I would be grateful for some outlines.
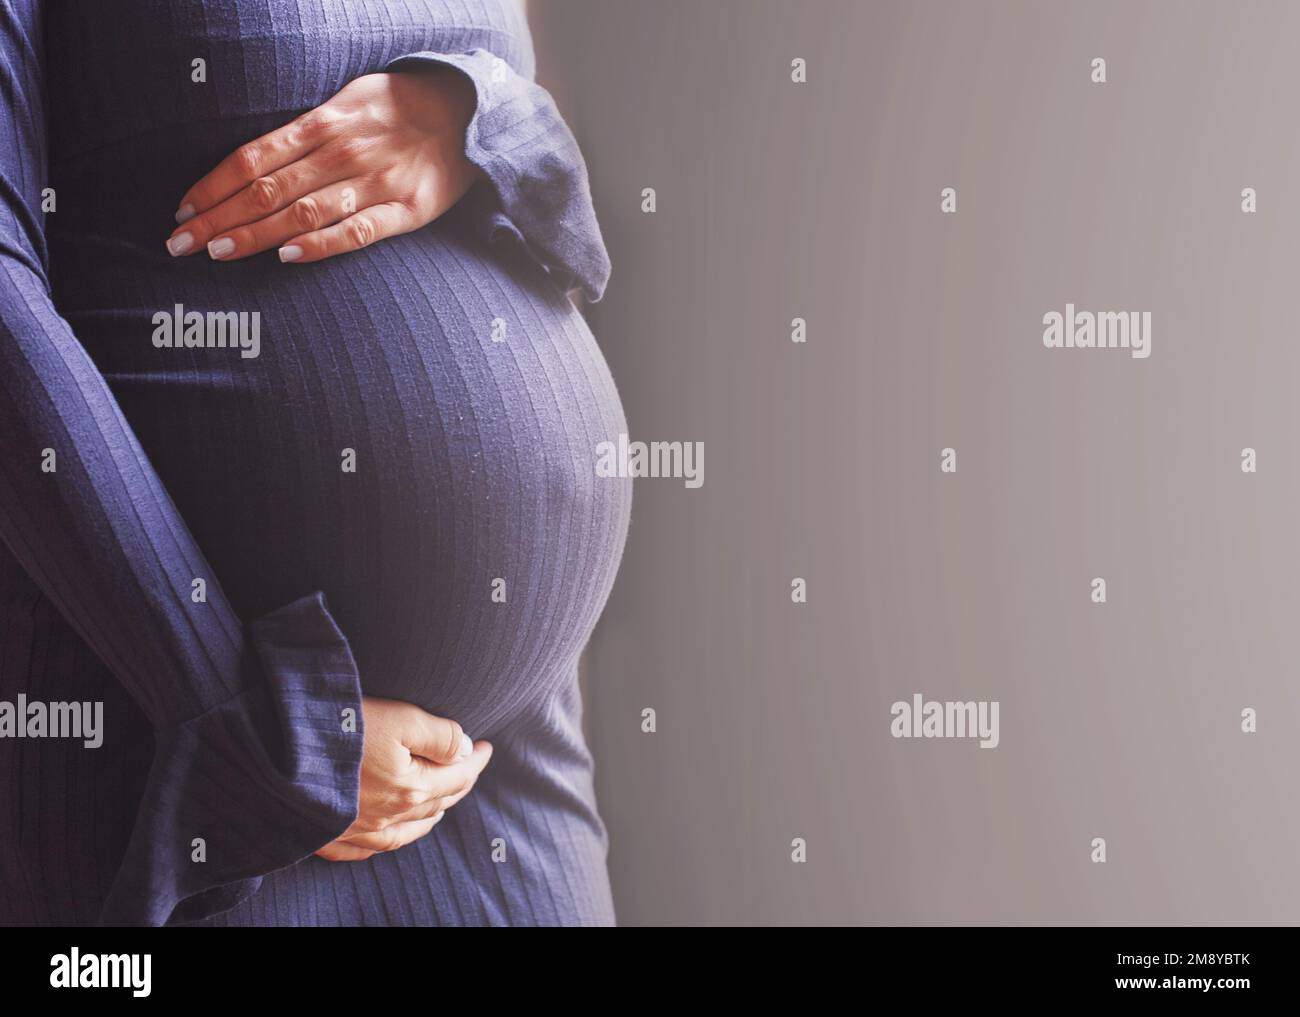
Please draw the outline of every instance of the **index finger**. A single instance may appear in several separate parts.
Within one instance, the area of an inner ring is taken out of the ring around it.
[[[257,179],[294,162],[308,154],[324,142],[325,115],[317,108],[302,115],[285,125],[237,148],[190,188],[182,198],[175,216],[177,223],[186,222],[196,214],[206,211],[244,188]]]
[[[473,742],[456,721],[433,715],[414,707],[404,719],[401,735],[402,744],[415,756],[440,764],[450,764],[469,755],[473,748]]]
[[[473,751],[469,756],[450,764],[438,764],[416,757],[412,760],[416,768],[411,778],[416,786],[432,798],[442,798],[459,795],[476,781],[492,756],[493,748],[489,742],[481,741],[475,744]]]

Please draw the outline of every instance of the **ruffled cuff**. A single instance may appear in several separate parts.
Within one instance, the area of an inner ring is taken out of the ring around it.
[[[199,920],[233,907],[258,889],[262,876],[302,860],[341,834],[356,817],[363,743],[360,680],[350,647],[329,613],[323,594],[316,592],[250,623],[250,638],[260,665],[262,680],[197,717],[157,733],[155,755],[128,848],[100,916],[100,925],[159,925]]]
[[[386,64],[385,71],[411,70],[425,63],[456,67],[473,81],[477,97],[476,109],[466,131],[466,157],[483,171],[495,192],[496,206],[477,219],[484,238],[493,243],[505,236],[513,238],[548,271],[562,291],[580,288],[589,302],[600,300],[610,276],[610,261],[595,214],[584,159],[572,134],[547,91],[486,50],[476,49],[464,54],[416,53],[404,55]]]

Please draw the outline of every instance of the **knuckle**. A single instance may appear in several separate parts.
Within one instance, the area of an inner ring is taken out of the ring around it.
[[[348,239],[354,247],[364,247],[372,243],[376,235],[376,228],[373,222],[368,216],[358,215],[349,219],[346,227]]]
[[[338,127],[345,119],[342,113],[335,106],[327,104],[316,109],[311,113],[312,130],[317,133],[327,133]]]
[[[312,134],[309,124],[303,120],[299,120],[286,128],[280,140],[281,146],[291,151],[304,146]]]
[[[233,154],[233,160],[236,168],[245,178],[255,178],[260,175],[262,160],[260,150],[254,145],[249,144],[239,147]]]
[[[386,197],[391,197],[407,189],[403,185],[403,175],[394,165],[378,170],[368,175],[369,181],[373,184],[376,194]]]
[[[319,107],[302,115],[295,124],[292,134],[292,140],[296,146],[309,143],[327,131],[334,121],[332,114],[329,110],[323,107]]]
[[[281,188],[279,183],[274,176],[266,176],[257,178],[250,186],[250,201],[255,209],[266,212],[271,211],[279,207],[280,202]]]
[[[431,214],[436,205],[436,199],[435,186],[431,180],[421,180],[415,186],[409,198],[409,206],[415,213],[420,215]]]
[[[292,207],[292,216],[294,223],[304,231],[312,231],[318,229],[321,221],[321,213],[319,205],[316,199],[310,196],[305,196],[296,200]]]

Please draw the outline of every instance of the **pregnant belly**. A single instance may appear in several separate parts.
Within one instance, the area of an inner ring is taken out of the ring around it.
[[[282,266],[271,255],[220,265],[201,258],[175,260],[137,244],[83,236],[54,250],[60,307],[100,367],[236,609],[247,619],[319,588],[352,645],[367,693],[411,701],[485,736],[566,681],[612,586],[628,525],[631,481],[596,477],[593,449],[627,429],[608,369],[584,321],[538,267],[519,252],[485,248],[465,231],[439,224],[318,265]],[[238,348],[157,347],[155,314],[184,311],[258,314],[257,357],[243,356]]]

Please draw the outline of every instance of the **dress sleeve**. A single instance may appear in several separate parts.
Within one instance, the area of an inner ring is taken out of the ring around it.
[[[137,702],[155,729],[155,755],[123,861],[112,882],[100,920],[104,924],[154,924],[200,918],[229,908],[256,889],[261,876],[305,858],[341,833],[355,819],[362,748],[359,678],[349,645],[316,592],[245,625],[235,613],[96,367],[52,302],[41,208],[46,179],[46,137],[41,4],[33,0],[0,1],[0,537],[40,589]],[[206,581],[206,599],[196,594],[195,579]]]
[[[487,175],[496,202],[483,221],[489,239],[496,240],[504,234],[514,238],[546,269],[563,291],[580,288],[589,302],[600,300],[610,276],[610,261],[594,211],[585,162],[576,141],[548,92],[486,49],[477,48],[465,53],[422,52],[403,55],[385,66],[388,71],[413,69],[423,64],[442,64],[457,68],[473,81],[477,97],[476,108],[466,132],[466,157]]]

